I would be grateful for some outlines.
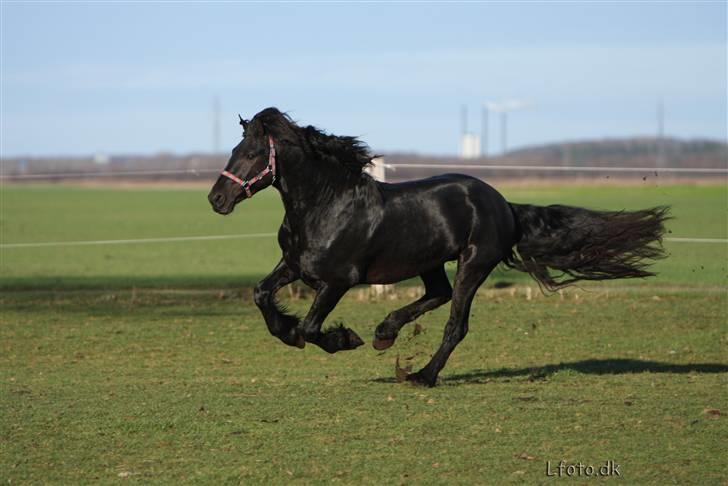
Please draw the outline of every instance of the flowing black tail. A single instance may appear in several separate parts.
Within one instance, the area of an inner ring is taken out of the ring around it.
[[[507,266],[528,273],[547,289],[554,290],[581,280],[599,280],[646,277],[656,275],[646,269],[653,261],[665,256],[662,244],[665,220],[669,219],[669,207],[658,207],[636,211],[597,211],[576,207],[554,205],[545,207],[519,204],[511,204],[520,232],[515,248],[516,252],[505,262]]]

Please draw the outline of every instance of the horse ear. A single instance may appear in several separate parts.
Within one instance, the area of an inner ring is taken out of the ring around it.
[[[242,127],[246,130],[248,126],[249,122],[245,120],[239,115],[239,122]]]

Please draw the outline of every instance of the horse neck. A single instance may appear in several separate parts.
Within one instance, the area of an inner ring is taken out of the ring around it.
[[[304,217],[310,215],[318,208],[324,208],[340,197],[345,197],[356,189],[356,185],[362,183],[350,175],[345,173],[342,167],[340,171],[332,170],[320,170],[317,161],[306,160],[305,156],[300,156],[282,160],[279,180],[277,184],[287,215]]]

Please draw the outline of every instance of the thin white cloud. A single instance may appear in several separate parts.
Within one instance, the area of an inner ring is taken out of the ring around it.
[[[44,137],[42,151],[49,152],[127,151],[148,146],[168,149],[179,144],[179,151],[208,147],[210,114],[206,111],[209,93],[227,93],[226,104],[234,102],[242,113],[274,104],[309,122],[341,133],[362,134],[376,148],[446,152],[454,149],[458,121],[448,118],[463,101],[480,104],[489,99],[523,99],[534,105],[513,118],[513,144],[586,136],[644,133],[652,128],[652,106],[659,97],[667,101],[670,126],[684,134],[716,136],[725,133],[726,87],[726,46],[718,44],[662,45],[644,46],[540,46],[508,48],[428,49],[347,55],[319,54],[294,57],[247,57],[194,61],[185,64],[81,63],[47,64],[24,71],[5,69],[2,74],[4,107],[2,112],[4,148],[12,154],[36,148],[36,137],[26,137],[40,127],[56,126],[64,136]],[[443,135],[437,126],[445,123],[454,131]],[[636,119],[634,113],[643,113],[644,119]],[[182,118],[186,123],[172,131]]]
[[[14,91],[32,87],[74,91],[93,90],[178,91],[228,87],[243,89],[258,88],[272,89],[299,86],[315,89],[365,90],[422,94],[466,88],[471,91],[530,91],[539,94],[566,92],[572,95],[592,95],[594,87],[607,88],[614,94],[642,92],[646,89],[664,89],[676,94],[688,95],[696,92],[716,94],[725,83],[726,45],[673,45],[638,47],[563,46],[425,50],[409,52],[400,51],[361,55],[354,58],[347,55],[312,55],[287,59],[265,57],[219,60],[169,65],[144,65],[120,63],[48,65],[30,70],[17,72],[5,70],[3,77],[6,89]]]

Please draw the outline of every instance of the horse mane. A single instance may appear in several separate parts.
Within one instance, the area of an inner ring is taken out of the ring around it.
[[[297,125],[288,114],[281,112],[275,107],[267,108],[256,114],[251,122],[260,121],[266,131],[274,136],[297,145],[307,154],[334,162],[332,166],[339,165],[350,173],[357,175],[362,174],[364,169],[372,163],[373,156],[367,145],[356,137],[348,136],[338,136],[327,133],[311,125],[303,127]]]

